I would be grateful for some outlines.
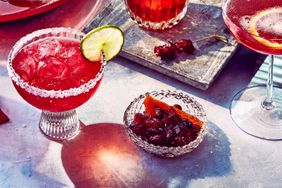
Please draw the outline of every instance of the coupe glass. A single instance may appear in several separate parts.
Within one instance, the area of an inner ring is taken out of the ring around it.
[[[13,65],[15,59],[17,55],[23,48],[36,42],[48,38],[54,38],[71,41],[79,42],[83,37],[85,33],[69,28],[49,28],[47,29],[39,30],[27,35],[19,40],[14,46],[10,52],[8,59],[8,63],[7,67],[9,75],[18,93],[31,105],[42,110],[39,126],[40,130],[49,138],[53,140],[59,140],[70,139],[74,137],[79,133],[80,125],[75,108],[85,103],[96,91],[101,81],[103,74],[106,62],[102,56],[101,58],[101,63],[97,69],[97,74],[93,74],[89,81],[83,83],[77,87],[73,88],[56,90],[50,89],[43,89],[32,85],[23,79],[19,73],[17,73]],[[60,56],[64,56],[67,62],[72,62],[74,65],[68,65],[69,74],[73,74],[79,65],[75,63],[79,60],[70,55],[61,53]],[[57,72],[61,69],[61,62],[57,62],[55,68],[53,68],[55,74],[62,74]],[[51,50],[57,51],[52,47],[47,46],[43,51],[43,54],[52,53]],[[81,77],[77,77],[77,81],[83,79],[84,72],[80,73]],[[37,79],[40,79],[41,74],[39,69],[36,74],[40,75]],[[30,61],[23,61],[22,64],[30,64]],[[33,58],[39,58],[34,54],[29,54]],[[51,62],[53,57],[46,56]],[[81,55],[80,51],[77,55]],[[53,84],[51,80],[49,84]],[[41,65],[37,68],[40,69]]]
[[[257,52],[271,56],[271,60],[268,69],[268,76],[266,85],[259,85],[246,88],[238,92],[234,97],[230,107],[230,111],[233,121],[244,131],[249,134],[263,139],[272,140],[282,140],[282,88],[273,85],[273,79],[274,55],[282,55],[282,0],[273,0],[269,1],[265,0],[223,0],[222,2],[223,16],[225,23],[238,42],[251,49]]]

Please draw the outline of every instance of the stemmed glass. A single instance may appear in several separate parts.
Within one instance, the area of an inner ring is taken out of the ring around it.
[[[40,130],[49,138],[53,140],[61,140],[70,139],[79,134],[80,124],[75,109],[89,100],[91,96],[95,93],[99,86],[104,72],[106,62],[103,57],[97,62],[88,62],[82,55],[79,49],[79,43],[85,34],[74,29],[68,28],[49,28],[36,31],[20,39],[14,46],[10,52],[8,59],[8,63],[7,67],[9,75],[17,91],[28,103],[42,110],[39,126]]]
[[[222,0],[222,12],[225,23],[238,42],[251,49],[257,52],[270,55],[271,59],[268,68],[268,76],[266,85],[259,85],[246,88],[238,92],[234,97],[230,107],[230,111],[233,121],[244,131],[249,134],[263,139],[274,140],[278,140],[282,139],[282,88],[273,85],[273,75],[274,55],[282,55],[282,0],[273,0],[269,1],[265,0]]]

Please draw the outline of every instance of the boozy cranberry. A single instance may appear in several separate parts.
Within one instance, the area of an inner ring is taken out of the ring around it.
[[[145,128],[144,125],[140,124],[134,124],[129,127],[135,134],[142,136],[144,135]]]
[[[154,53],[158,56],[161,56],[162,54],[162,48],[164,47],[160,46],[156,46],[154,49]]]
[[[144,120],[144,115],[141,113],[136,113],[134,116],[134,120],[132,121],[136,124],[142,124]]]
[[[184,120],[183,119],[182,123],[185,127],[191,129],[192,127],[193,129],[192,124],[190,121]]]
[[[154,53],[158,56],[161,57],[162,60],[170,60],[174,59],[176,50],[176,46],[175,45],[172,41],[167,41],[169,42],[164,45],[158,46],[157,45],[154,49]]]
[[[146,127],[155,128],[159,128],[161,123],[157,118],[151,118],[145,121],[145,125]]]
[[[173,142],[172,141],[172,145],[177,146],[182,146],[187,144],[187,142],[185,138],[186,137],[181,136],[177,136]]]
[[[155,116],[156,118],[161,119],[162,119],[165,113],[161,108],[157,107],[154,108]]]
[[[183,52],[183,51],[187,53],[188,54],[192,54],[195,50],[195,46],[194,48],[193,44],[191,40],[184,39],[180,39],[182,40],[177,41],[175,44],[176,47],[179,52]]]
[[[165,46],[162,48],[162,52],[161,59],[164,60],[170,60],[174,59],[175,55],[175,53],[174,49],[169,46]]]
[[[161,135],[153,135],[155,136],[151,136],[149,139],[149,142],[156,145],[164,145],[164,137]]]
[[[178,104],[174,104],[174,107],[180,110],[182,110],[182,107]]]

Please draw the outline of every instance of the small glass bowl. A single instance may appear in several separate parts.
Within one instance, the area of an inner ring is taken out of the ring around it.
[[[124,119],[125,127],[129,135],[133,142],[146,151],[151,153],[165,157],[174,157],[182,155],[192,151],[194,149],[201,143],[204,137],[207,132],[207,118],[204,110],[200,104],[193,98],[188,95],[182,93],[177,91],[171,91],[167,90],[167,91],[160,90],[160,91],[147,92],[147,93],[141,95],[133,100],[127,108],[124,114]],[[170,105],[179,104],[182,108],[183,111],[188,113],[194,116],[204,122],[199,133],[196,139],[189,143],[183,146],[173,147],[159,146],[151,144],[144,140],[139,136],[137,135],[129,128],[133,121],[135,113],[142,113],[146,110],[143,102],[147,95],[149,95]]]

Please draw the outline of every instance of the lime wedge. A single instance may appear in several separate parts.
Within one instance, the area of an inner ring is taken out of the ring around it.
[[[80,44],[80,48],[82,53],[85,58],[92,62],[99,61],[101,57],[102,53],[103,53],[106,60],[108,61],[114,58],[121,50],[124,42],[124,38],[123,33],[119,27],[112,25],[105,25],[94,29],[85,35],[83,39],[81,40]]]

